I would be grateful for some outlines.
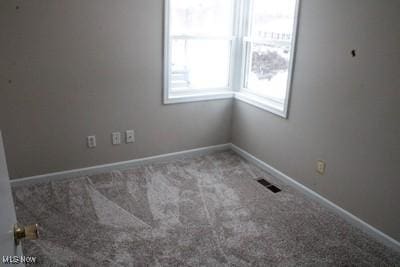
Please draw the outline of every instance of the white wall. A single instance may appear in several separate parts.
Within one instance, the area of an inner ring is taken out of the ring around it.
[[[232,100],[170,105],[162,105],[162,47],[163,0],[144,0],[140,1],[122,0],[64,0],[18,1],[0,0],[0,127],[3,133],[9,168],[10,176],[14,178],[126,160],[176,151],[230,142]],[[112,147],[110,135],[112,131],[123,131],[127,129],[136,129],[136,144]],[[91,150],[86,148],[85,137],[93,134],[97,135],[98,148]]]
[[[400,0],[337,0],[302,0],[299,34],[291,101],[288,121],[238,101],[234,105],[233,130],[233,143],[244,149],[322,195],[367,222],[400,241],[400,239],[400,152],[400,25],[399,20]],[[327,171],[324,177],[318,176],[315,171],[316,159],[324,159],[327,163]],[[354,59],[351,55],[351,49],[356,49],[357,55]]]

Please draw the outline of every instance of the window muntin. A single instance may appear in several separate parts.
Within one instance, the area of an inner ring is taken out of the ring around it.
[[[243,91],[265,98],[283,105],[287,100],[288,91],[290,84],[293,50],[294,27],[296,16],[296,0],[253,0],[250,7],[250,16],[247,34],[244,39],[245,63],[245,67]]]

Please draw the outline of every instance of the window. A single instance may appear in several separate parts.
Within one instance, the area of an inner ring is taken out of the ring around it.
[[[165,47],[165,80],[164,99],[165,103],[170,103],[231,97],[234,95],[239,99],[286,117],[293,65],[298,6],[298,0],[166,0]]]
[[[169,0],[166,4],[168,19],[166,46],[165,54],[167,55],[165,68],[167,73],[166,86],[168,89],[168,99],[172,102],[179,102],[188,98],[193,99],[197,99],[212,98],[220,96],[225,97],[232,97],[231,83],[230,80],[232,51],[234,12],[234,6],[235,0]]]
[[[293,65],[293,57],[297,11],[297,0],[253,0],[250,4],[249,9],[248,22],[245,26],[245,32],[243,49],[244,65],[244,70],[240,97],[247,101],[286,117],[291,77]]]

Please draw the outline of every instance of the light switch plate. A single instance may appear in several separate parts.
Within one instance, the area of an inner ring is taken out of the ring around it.
[[[131,143],[135,142],[135,134],[134,130],[127,130],[126,133],[125,138],[126,143]]]

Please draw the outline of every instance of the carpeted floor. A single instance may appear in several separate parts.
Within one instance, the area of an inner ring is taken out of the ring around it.
[[[393,266],[400,265],[400,255],[376,242],[326,209],[248,163],[233,152],[227,151],[199,157],[145,165],[124,171],[116,171],[104,174],[13,188],[18,219],[21,224],[40,223],[42,235],[38,241],[24,241],[23,249],[26,256],[38,256],[42,266]],[[284,190],[276,195],[255,181],[258,177],[265,177]]]

